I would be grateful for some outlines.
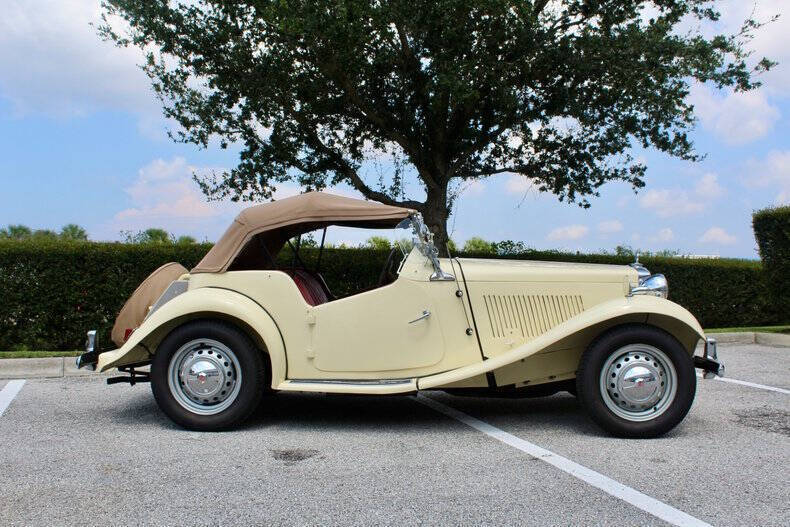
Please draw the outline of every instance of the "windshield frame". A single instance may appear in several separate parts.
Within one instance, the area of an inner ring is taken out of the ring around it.
[[[415,247],[427,258],[431,261],[434,271],[430,277],[430,281],[455,281],[455,276],[442,270],[439,262],[438,251],[433,242],[433,235],[425,224],[420,213],[414,212],[397,227],[407,226],[403,224],[408,221],[411,225],[414,237],[413,242]]]

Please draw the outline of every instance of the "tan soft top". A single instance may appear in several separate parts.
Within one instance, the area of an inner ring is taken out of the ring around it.
[[[392,228],[415,211],[409,209],[319,192],[310,192],[304,194],[250,207],[242,211],[205,257],[192,269],[191,273],[226,271],[239,253],[256,237],[273,257],[279,251],[285,242],[292,237],[330,225],[341,225],[365,228]]]

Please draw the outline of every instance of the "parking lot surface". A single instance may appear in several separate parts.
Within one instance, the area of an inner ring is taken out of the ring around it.
[[[27,381],[0,414],[0,525],[127,524],[347,524],[666,525],[654,509],[644,510],[532,455],[443,413],[412,396],[381,397],[281,394],[266,399],[251,421],[238,431],[201,434],[176,428],[158,409],[147,385],[107,386],[99,376]],[[490,399],[457,397],[434,391],[423,395],[506,436],[541,447],[699,521],[715,525],[790,525],[790,353],[790,349],[753,345],[720,345],[720,352],[731,378],[781,389],[776,391],[719,381],[699,381],[696,401],[687,419],[666,437],[650,440],[613,439],[592,425],[568,393],[537,399]],[[0,401],[10,381],[0,381]]]

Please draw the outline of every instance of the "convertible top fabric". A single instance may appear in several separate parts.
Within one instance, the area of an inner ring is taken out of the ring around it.
[[[137,288],[132,294],[122,308],[117,317],[111,333],[111,339],[117,346],[121,347],[127,339],[130,333],[140,325],[148,314],[149,309],[159,298],[174,280],[187,273],[187,269],[177,263],[172,262],[163,265],[151,273]]]
[[[261,244],[272,257],[277,254],[288,239],[310,231],[332,225],[353,226],[363,228],[392,228],[415,211],[409,209],[319,192],[310,192],[304,194],[250,207],[242,211],[205,257],[192,269],[190,273],[213,272],[225,272],[240,253],[259,254]],[[244,250],[256,237],[259,246]]]

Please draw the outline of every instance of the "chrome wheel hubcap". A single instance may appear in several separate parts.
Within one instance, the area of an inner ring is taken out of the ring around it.
[[[645,421],[653,419],[662,414],[670,405],[674,399],[677,388],[677,376],[675,368],[668,356],[658,348],[644,344],[632,344],[619,349],[612,353],[603,366],[600,376],[600,391],[606,405],[619,417],[632,421]]]
[[[211,415],[219,413],[229,407],[238,396],[242,380],[240,367],[237,357],[228,347],[217,341],[209,339],[197,339],[189,342],[180,347],[173,356],[169,365],[168,382],[171,393],[180,405],[190,411],[202,415]]]

